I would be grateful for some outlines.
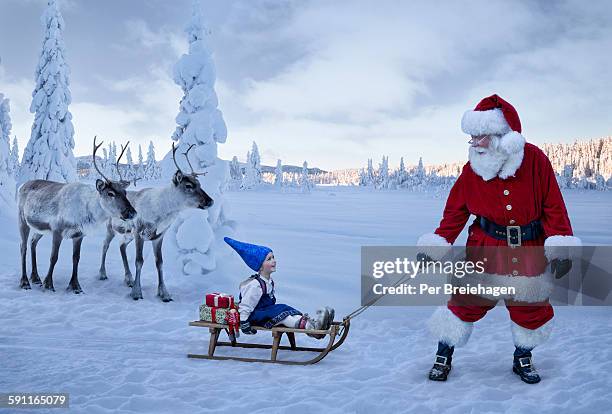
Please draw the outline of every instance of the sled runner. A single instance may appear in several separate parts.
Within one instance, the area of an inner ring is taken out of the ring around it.
[[[345,340],[348,334],[350,326],[350,318],[346,318],[341,322],[333,322],[328,330],[311,330],[283,327],[285,326],[276,326],[269,329],[258,326],[253,326],[253,328],[259,331],[270,331],[272,334],[273,344],[243,343],[237,341],[223,342],[218,340],[221,330],[228,330],[228,325],[202,321],[191,321],[188,326],[203,327],[209,328],[210,336],[208,354],[188,354],[188,358],[193,358],[219,360],[232,360],[246,362],[255,362],[274,363],[292,365],[308,365],[316,363],[320,361],[330,352],[338,348]],[[218,346],[224,346],[236,348],[246,348],[271,349],[271,356],[269,359],[257,358],[249,358],[234,356],[218,356],[214,355],[215,351]],[[300,347],[296,345],[296,333],[301,334],[313,334],[324,335],[329,337],[326,347]],[[302,351],[318,353],[315,357],[309,360],[303,361],[277,359],[278,349],[292,351]],[[282,334],[286,333],[290,346],[280,345]]]

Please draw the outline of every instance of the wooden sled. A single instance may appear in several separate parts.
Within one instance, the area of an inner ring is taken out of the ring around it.
[[[218,340],[221,330],[227,330],[227,325],[214,323],[203,321],[191,321],[188,326],[205,327],[209,328],[210,336],[208,351],[208,355],[196,354],[188,354],[188,358],[193,358],[219,360],[232,360],[246,362],[253,362],[274,363],[292,365],[307,365],[314,364],[320,361],[330,352],[338,348],[345,340],[348,334],[350,326],[350,319],[346,318],[341,322],[333,322],[328,330],[311,330],[291,328],[280,326],[269,329],[258,326],[253,326],[253,328],[259,331],[271,331],[273,340],[273,344],[241,343],[236,341],[230,342],[223,342]],[[217,346],[227,346],[237,348],[246,348],[271,349],[271,355],[270,359],[257,358],[249,358],[234,356],[215,356],[214,353]],[[321,334],[329,337],[327,346],[323,348],[311,347],[297,347],[296,342],[295,333],[312,334]],[[304,361],[277,359],[278,349],[293,351],[305,351],[319,353],[314,358]],[[283,334],[287,335],[290,346],[279,345]]]

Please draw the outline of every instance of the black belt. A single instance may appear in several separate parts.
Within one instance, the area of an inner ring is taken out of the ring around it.
[[[481,228],[490,236],[499,240],[506,240],[511,247],[520,246],[523,241],[533,240],[538,238],[542,233],[542,226],[540,220],[535,220],[524,226],[505,226],[499,225],[481,216],[477,216],[477,220],[479,223]]]

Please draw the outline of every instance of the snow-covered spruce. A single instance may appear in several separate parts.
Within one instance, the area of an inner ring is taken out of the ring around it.
[[[159,165],[156,160],[154,144],[151,140],[148,147],[147,158],[143,173],[143,180],[155,180],[159,178],[161,174]]]
[[[13,161],[11,157],[10,144],[10,134],[12,126],[9,112],[10,112],[9,100],[0,92],[0,211],[4,214],[14,215],[15,207],[15,183],[13,173]]]
[[[245,169],[245,173],[242,179],[241,183],[240,188],[244,190],[248,190],[257,188],[261,186],[262,182],[261,160],[257,144],[253,140],[251,151],[247,152]]]
[[[62,182],[72,182],[77,180],[76,161],[73,154],[74,142],[74,129],[71,121],[72,117],[68,107],[71,102],[71,95],[69,89],[69,77],[70,71],[65,59],[65,49],[63,37],[64,21],[55,0],[49,0],[48,5],[41,19],[44,26],[45,33],[38,65],[36,71],[36,85],[32,94],[33,98],[29,111],[35,114],[30,139],[25,149],[19,176],[19,184],[34,179],[41,179]]]
[[[17,181],[19,174],[20,165],[19,156],[19,150],[18,141],[16,136],[14,136],[11,150],[10,161],[10,166],[11,172],[15,180]]]
[[[275,187],[280,189],[283,185],[283,174],[281,161],[282,160],[278,159],[275,171],[275,179],[274,183]]]
[[[189,40],[189,52],[180,57],[174,68],[174,82],[181,87],[184,94],[180,102],[178,114],[176,118],[177,126],[172,139],[178,142],[178,153],[184,153],[191,145],[190,160],[195,170],[207,174],[197,177],[202,187],[214,201],[214,205],[207,210],[188,210],[181,212],[166,234],[166,240],[168,255],[166,262],[176,271],[184,275],[203,275],[216,268],[215,248],[235,225],[227,216],[227,205],[223,194],[229,178],[228,163],[217,157],[217,144],[225,142],[227,135],[227,129],[221,112],[218,108],[218,100],[214,87],[216,74],[213,60],[207,42],[208,31],[204,25],[199,1],[194,3],[192,16],[185,30]],[[162,178],[169,179],[175,174],[176,170],[170,151],[162,161]],[[187,165],[182,158],[178,158],[183,170],[187,170]]]
[[[308,172],[308,165],[306,161],[305,160],[303,164],[302,173],[300,179],[300,186],[302,193],[306,193],[310,192],[313,187],[313,185],[309,177]]]

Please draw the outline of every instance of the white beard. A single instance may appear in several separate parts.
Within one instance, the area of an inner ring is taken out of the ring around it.
[[[469,159],[472,170],[486,181],[496,177],[501,170],[505,162],[508,158],[508,154],[498,149],[499,139],[498,137],[493,137],[488,148],[470,146],[469,151]]]
[[[474,147],[469,147],[469,159],[472,170],[486,181],[498,176],[502,179],[514,176],[519,167],[521,166],[524,154],[524,138],[515,131],[501,138],[497,137],[493,137],[488,148]]]

